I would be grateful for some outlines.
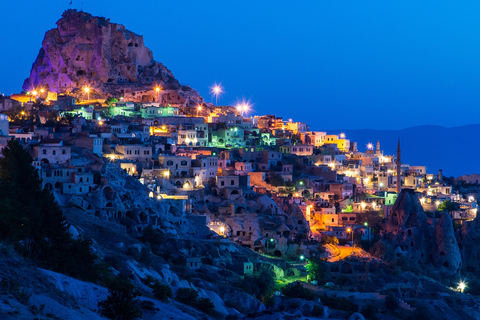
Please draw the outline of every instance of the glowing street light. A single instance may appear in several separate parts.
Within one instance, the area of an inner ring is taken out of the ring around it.
[[[340,137],[341,139],[345,139],[346,136],[345,133],[340,133]]]
[[[89,87],[85,87],[84,90],[84,91],[87,95],[87,100],[89,100],[90,87],[89,89]]]
[[[353,233],[353,229],[349,228],[347,228],[347,232],[351,232],[352,236],[352,246],[354,246]]]
[[[34,91],[32,91],[33,96],[35,96],[36,97],[38,93],[35,89]]]
[[[199,104],[199,106],[197,106],[197,118],[198,116],[198,112],[202,110],[202,108]]]
[[[458,285],[458,289],[459,289],[461,293],[463,293],[465,288],[466,288],[466,284],[462,281],[460,281]]]
[[[368,143],[367,145],[367,149],[369,150],[373,150],[373,144],[372,143]]]
[[[42,94],[46,91],[42,88],[41,87],[40,91]]]
[[[215,96],[216,100],[215,106],[216,105],[218,105],[218,97],[222,92],[223,94],[223,86],[222,88],[221,83],[217,84],[218,83],[213,83],[215,84],[211,87],[211,91],[214,96]]]
[[[269,249],[270,245],[269,245],[271,242],[273,246],[274,239],[272,238],[270,238],[268,242],[267,240],[267,256],[269,253]]]
[[[224,235],[225,229],[223,226],[221,227],[220,228],[220,234],[223,235]]]
[[[160,99],[159,96],[160,92],[162,91],[162,87],[160,86],[156,86],[155,88],[155,92],[157,96],[157,101],[158,103]]]

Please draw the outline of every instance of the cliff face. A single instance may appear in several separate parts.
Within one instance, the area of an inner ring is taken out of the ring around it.
[[[57,28],[47,31],[37,58],[32,67],[30,75],[24,82],[23,89],[27,91],[40,87],[59,94],[68,93],[81,98],[85,86],[91,87],[90,98],[104,98],[109,95],[116,96],[122,96],[137,101],[157,101],[162,98],[154,90],[154,86],[161,85],[165,93],[176,91],[180,98],[177,103],[186,105],[201,102],[201,97],[191,88],[180,85],[171,72],[162,64],[155,61],[152,52],[144,44],[143,37],[127,30],[123,25],[112,23],[106,18],[93,16],[87,13],[68,9],[57,23]]]

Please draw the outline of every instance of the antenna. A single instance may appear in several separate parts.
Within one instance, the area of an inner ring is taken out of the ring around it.
[[[81,10],[79,11],[83,12],[83,0],[81,3]]]

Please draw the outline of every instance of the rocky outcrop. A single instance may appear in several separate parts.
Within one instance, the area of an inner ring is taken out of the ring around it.
[[[469,272],[480,274],[480,247],[477,242],[480,240],[480,216],[477,216],[473,221],[469,222],[465,222],[462,227],[461,232],[459,236],[459,245],[461,250],[463,270]]]
[[[386,226],[386,233],[385,238],[391,241],[395,248],[397,257],[402,255],[414,262],[426,263],[433,259],[432,248],[432,226],[427,223],[427,219],[417,195],[411,190],[404,189],[399,195],[388,218]]]
[[[191,88],[180,85],[171,72],[162,64],[154,60],[152,51],[145,47],[143,37],[128,30],[121,24],[111,23],[109,19],[102,17],[96,17],[84,12],[73,10],[68,10],[63,13],[62,17],[57,23],[57,27],[46,32],[40,51],[32,67],[29,78],[25,80],[23,87],[24,91],[29,91],[40,88],[60,94],[70,94],[82,99],[103,99],[109,96],[118,97],[122,96],[131,101],[164,101],[174,104],[195,105],[202,102],[202,98]],[[155,86],[161,86],[164,90],[158,94],[155,90]],[[91,89],[88,94],[83,91],[87,85]]]
[[[393,248],[395,257],[404,256],[408,262],[425,264],[430,263],[438,267],[444,268],[447,272],[458,274],[462,266],[461,254],[455,237],[452,220],[448,213],[444,213],[436,223],[430,222],[425,213],[417,195],[413,190],[404,189],[398,197],[389,216],[385,229],[384,240],[390,244]]]
[[[459,273],[461,269],[462,263],[460,251],[454,233],[452,220],[449,214],[445,212],[438,221],[435,226],[434,231],[434,264],[445,268],[454,273]]]

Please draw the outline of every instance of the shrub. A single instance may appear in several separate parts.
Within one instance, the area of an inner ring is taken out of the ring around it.
[[[192,288],[181,288],[177,290],[175,299],[180,302],[194,307],[207,314],[211,315],[214,311],[214,305],[212,301],[208,298],[199,298],[198,291]]]
[[[171,289],[168,285],[162,284],[158,281],[155,281],[152,287],[155,298],[161,301],[165,301],[174,296]]]
[[[201,298],[197,300],[196,307],[203,312],[209,315],[212,315],[214,311],[214,305],[212,301],[208,298]]]
[[[272,271],[267,268],[261,268],[258,272],[252,275],[245,276],[240,286],[243,290],[249,294],[254,295],[258,299],[262,299],[269,296],[274,292],[275,288],[275,280]]]
[[[179,288],[176,293],[175,300],[176,300],[187,305],[189,305],[194,306],[198,299],[198,291],[192,288]]]
[[[311,300],[315,299],[315,296],[313,292],[305,288],[298,282],[293,282],[283,287],[281,291],[282,291],[283,295],[284,295],[290,298],[298,298],[307,300]]]
[[[99,302],[98,306],[102,315],[110,319],[121,320],[130,320],[138,318],[143,315],[139,306],[139,299],[137,298],[140,294],[129,280],[119,275],[109,284],[109,295],[106,300]]]

